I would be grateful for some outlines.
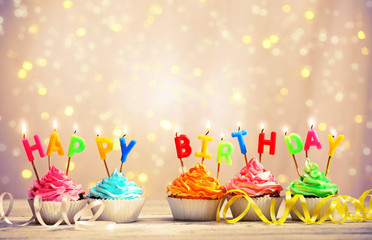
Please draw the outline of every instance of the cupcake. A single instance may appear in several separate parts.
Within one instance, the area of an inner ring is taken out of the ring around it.
[[[235,195],[241,195],[240,191],[234,192],[235,189],[243,191],[250,197],[251,197],[260,209],[263,214],[267,219],[271,220],[270,207],[271,200],[275,198],[275,215],[276,215],[283,199],[280,195],[281,190],[283,190],[282,186],[276,181],[275,176],[271,172],[264,169],[262,164],[255,158],[252,158],[246,166],[242,168],[238,174],[226,184],[227,191],[232,190],[232,194],[227,195],[229,200]],[[231,206],[231,211],[234,218],[240,215],[246,208],[248,203],[245,198],[238,198]],[[250,221],[261,220],[251,206],[248,212],[241,220]]]
[[[142,197],[143,193],[143,187],[137,187],[136,183],[132,181],[128,181],[124,174],[120,172],[115,169],[111,176],[103,179],[102,181],[97,183],[96,186],[91,188],[87,196],[89,203],[98,200],[102,201],[105,207],[102,213],[98,218],[98,220],[108,221],[123,222],[133,222],[137,220],[141,210],[145,202],[145,198]],[[93,215],[98,211],[99,207],[92,208]]]
[[[35,216],[34,199],[38,196],[40,197],[42,202],[42,206],[40,210],[40,215],[43,221],[47,224],[54,224],[61,218],[62,214],[61,215],[62,199],[64,195],[69,195],[70,199],[70,203],[67,212],[67,216],[70,222],[70,223],[74,223],[73,216],[86,205],[86,201],[84,198],[84,192],[81,185],[73,183],[73,181],[65,175],[63,171],[53,166],[46,175],[40,179],[40,183],[36,180],[33,184],[33,186],[29,189],[28,194],[29,198],[28,201],[31,208],[32,212],[35,217],[36,222],[39,222],[37,217]]]
[[[220,185],[218,181],[215,177],[212,177],[210,172],[206,171],[206,167],[202,163],[197,163],[195,167],[191,168],[185,173],[183,173],[170,184],[167,187],[167,192],[168,196],[167,199],[171,209],[174,220],[199,221],[209,221],[216,220],[216,213],[220,199],[223,198],[226,191],[225,187]]]
[[[319,171],[319,167],[316,163],[312,162],[308,159],[306,159],[305,168],[302,175],[295,180],[291,181],[287,188],[287,191],[290,191],[293,196],[299,194],[304,196],[309,210],[310,216],[312,216],[317,205],[321,201],[326,197],[332,195],[338,194],[339,190],[336,184],[332,184],[328,178],[326,177],[324,172]],[[318,215],[317,220],[318,220],[325,215],[332,201],[331,197],[322,207]],[[296,209],[303,215],[303,211],[302,206],[299,199],[295,204]],[[298,216],[292,211],[291,212],[292,219],[296,220],[300,220]]]

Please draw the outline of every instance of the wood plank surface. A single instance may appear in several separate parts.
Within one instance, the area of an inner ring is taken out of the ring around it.
[[[100,229],[92,230],[77,230],[73,227],[61,225],[55,229],[51,230],[45,228],[40,225],[33,223],[25,227],[12,226],[5,223],[0,223],[0,239],[111,239],[165,239],[261,239],[367,239],[372,239],[372,221],[362,222],[347,222],[343,224],[335,224],[328,221],[321,224],[308,225],[301,222],[293,221],[289,220],[280,226],[266,224],[262,222],[240,222],[233,224],[228,224],[224,222],[188,222],[174,221],[172,217],[170,209],[166,200],[148,200],[145,205],[141,213],[138,221],[133,223],[117,224],[113,230],[104,230]],[[31,211],[26,200],[15,200],[15,204],[12,212],[9,218],[15,225],[26,221],[32,216]],[[88,210],[84,216],[92,216]],[[280,216],[283,209],[282,208],[278,215]]]

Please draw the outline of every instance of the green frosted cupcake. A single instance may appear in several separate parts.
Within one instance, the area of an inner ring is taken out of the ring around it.
[[[328,196],[338,194],[339,190],[336,184],[332,184],[328,178],[326,177],[324,172],[320,171],[318,165],[306,158],[305,168],[302,175],[296,179],[290,182],[290,183],[287,187],[287,191],[290,191],[294,195],[300,194],[305,197],[310,214],[312,216],[315,209],[319,202]],[[331,197],[322,207],[318,215],[317,220],[318,220],[325,215],[332,201]],[[299,212],[303,215],[303,211],[302,206],[300,200],[298,200],[295,205]],[[292,219],[296,220],[300,220],[296,214],[292,210],[291,212]]]

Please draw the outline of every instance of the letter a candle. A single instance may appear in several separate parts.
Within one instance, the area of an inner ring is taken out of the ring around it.
[[[49,171],[51,168],[51,156],[55,151],[59,153],[57,154],[63,157],[64,153],[58,133],[56,131],[57,127],[57,123],[55,120],[53,126],[54,130],[51,135],[49,141],[48,147],[46,155],[48,155],[48,161]]]
[[[28,159],[31,163],[38,181],[40,184],[40,180],[34,162],[33,151],[38,150],[40,157],[45,157],[45,153],[38,135],[34,135],[35,145],[30,146],[29,142],[26,138],[26,127],[24,123],[23,122],[22,129],[22,133],[23,137],[22,142],[27,155]]]
[[[310,146],[316,146],[318,150],[322,149],[321,143],[320,142],[314,129],[313,130],[314,122],[315,121],[310,120],[309,122],[311,127],[312,128],[308,131],[305,144],[304,146],[305,154],[306,158],[308,158],[308,153]]]
[[[186,135],[182,134],[179,137],[178,134],[178,127],[176,127],[175,130],[175,135],[176,135],[174,139],[176,147],[177,156],[180,160],[182,171],[183,173],[184,171],[184,167],[183,160],[181,159],[189,157],[191,155],[192,149],[190,145],[190,141],[189,139]]]

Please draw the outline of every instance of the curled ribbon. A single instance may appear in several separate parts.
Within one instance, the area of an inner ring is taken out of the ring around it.
[[[247,213],[250,207],[251,207],[262,221],[268,224],[273,224],[280,225],[284,223],[291,211],[298,216],[300,220],[307,224],[319,224],[325,221],[329,218],[332,222],[340,224],[346,221],[363,221],[372,219],[372,196],[370,193],[372,189],[366,191],[357,199],[351,197],[346,195],[331,195],[322,199],[315,208],[311,217],[308,206],[304,195],[296,195],[292,197],[290,192],[286,192],[286,196],[285,207],[283,215],[278,219],[276,219],[275,208],[276,199],[271,199],[270,206],[270,211],[271,221],[266,218],[253,199],[247,195],[244,191],[238,189],[234,189],[227,192],[226,191],[225,198],[229,193],[238,192],[242,195],[235,195],[227,202],[223,210],[223,217],[227,223],[234,223],[240,221]],[[247,201],[247,206],[241,214],[232,219],[227,219],[226,214],[231,205],[240,198],[245,198]],[[331,201],[326,213],[317,221],[321,208],[329,201]],[[221,205],[223,201],[221,200],[218,207],[216,215],[216,221],[220,222],[220,215]],[[348,207],[347,202],[352,203],[355,207],[355,214],[351,214]],[[333,214],[336,210],[339,213],[342,219],[338,221],[335,220]],[[300,201],[303,212],[302,215],[295,205],[297,201]],[[370,198],[367,208],[364,203],[368,197]]]

